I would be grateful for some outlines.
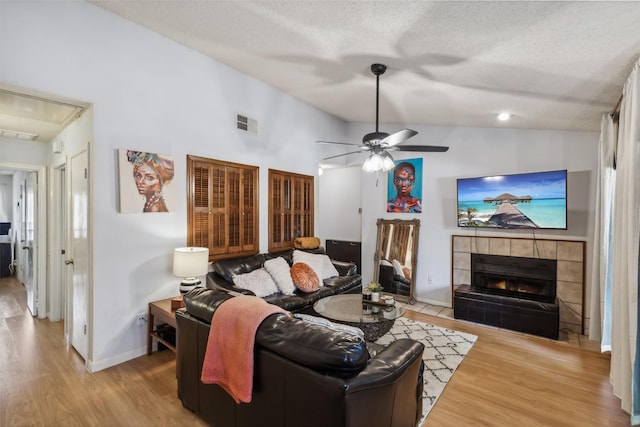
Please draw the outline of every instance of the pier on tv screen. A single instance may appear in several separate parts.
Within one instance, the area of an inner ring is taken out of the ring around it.
[[[463,227],[513,228],[567,229],[567,170],[562,170],[551,171],[457,179],[457,208],[458,226]]]

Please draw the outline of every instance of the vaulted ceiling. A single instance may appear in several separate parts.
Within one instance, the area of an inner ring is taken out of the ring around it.
[[[371,63],[382,63],[390,67],[380,82],[380,118],[382,122],[474,126],[598,131],[601,114],[615,109],[626,80],[640,52],[640,2],[550,1],[243,1],[139,0],[121,1],[91,0],[91,2],[250,75],[346,121],[373,122],[375,117],[375,78],[370,71]],[[505,110],[514,116],[507,124],[497,122],[496,115]]]
[[[90,2],[254,77],[322,110],[348,121],[375,122],[375,79],[370,70],[371,63],[382,63],[389,67],[380,78],[380,123],[444,125],[599,131],[600,115],[615,109],[627,78],[640,53],[640,2],[549,1],[300,1],[90,0]],[[0,93],[0,128],[38,134],[37,140],[47,142],[75,112],[69,112],[57,101],[46,106],[38,99],[22,100],[11,93]],[[500,122],[495,118],[499,112],[508,112],[513,116],[509,122]],[[31,102],[51,115],[34,117],[34,105],[24,107]]]

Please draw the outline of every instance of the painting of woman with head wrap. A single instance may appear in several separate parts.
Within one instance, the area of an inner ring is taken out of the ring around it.
[[[168,191],[172,187],[168,187],[174,176],[174,162],[172,158],[152,153],[130,150],[119,150],[120,178],[120,211],[124,213],[139,212],[168,212],[173,209],[174,205],[173,191]]]

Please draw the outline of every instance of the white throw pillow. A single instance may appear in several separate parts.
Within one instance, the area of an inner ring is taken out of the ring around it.
[[[336,268],[331,261],[331,259],[326,255],[320,255],[323,259],[323,279],[333,277],[339,276],[339,273]]]
[[[291,277],[289,265],[285,259],[281,257],[276,258],[265,261],[264,267],[272,277],[280,291],[285,295],[292,295],[295,293],[296,287]]]
[[[399,276],[404,277],[403,267],[398,260],[394,259],[393,258],[392,262],[394,273],[395,274]]]
[[[308,264],[314,271],[321,281],[327,278],[338,276],[339,274],[337,270],[327,255],[323,254],[315,254],[298,250],[294,250],[293,255],[293,263],[301,262]]]
[[[279,292],[279,288],[278,287],[266,269],[260,268],[247,273],[233,276],[233,283],[240,288],[249,290],[259,297],[265,297],[273,294]]]

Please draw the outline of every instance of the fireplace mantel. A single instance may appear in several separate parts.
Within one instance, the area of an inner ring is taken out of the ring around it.
[[[557,261],[557,292],[560,308],[560,331],[568,329],[579,334],[587,333],[588,324],[585,320],[584,312],[585,242],[564,240],[499,237],[481,237],[452,235],[452,302],[454,290],[461,284],[471,284],[471,253],[521,257],[551,259]]]

